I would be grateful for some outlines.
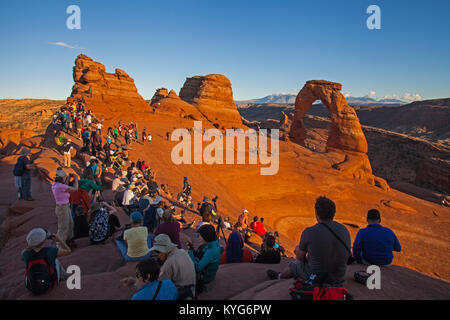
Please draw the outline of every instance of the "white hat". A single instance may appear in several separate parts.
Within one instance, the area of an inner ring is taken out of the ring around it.
[[[241,212],[244,213],[248,213],[249,211],[245,209]]]
[[[40,228],[35,228],[30,231],[27,236],[26,239],[29,247],[31,247],[31,248],[40,246],[47,238],[47,233],[44,229]]]
[[[56,174],[56,177],[64,178],[68,175],[67,174],[64,170],[59,169],[61,170],[57,170],[55,176]]]

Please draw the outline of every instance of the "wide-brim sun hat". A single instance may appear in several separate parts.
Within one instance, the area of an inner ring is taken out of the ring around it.
[[[167,253],[173,250],[173,249],[177,248],[177,244],[172,243],[169,236],[165,234],[160,234],[154,238],[154,242],[152,248],[150,248],[150,251],[156,251],[160,252]]]

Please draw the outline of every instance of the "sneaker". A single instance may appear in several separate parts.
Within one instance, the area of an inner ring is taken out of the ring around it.
[[[269,279],[274,280],[278,279],[278,277],[279,273],[273,270],[267,270],[267,274],[269,278]]]

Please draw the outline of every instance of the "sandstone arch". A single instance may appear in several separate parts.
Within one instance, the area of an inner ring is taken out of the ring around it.
[[[308,81],[299,93],[296,99],[295,108],[295,113],[290,132],[290,138],[295,141],[303,144],[306,136],[306,130],[302,120],[312,105],[317,100],[321,100],[331,113],[331,123],[328,136],[327,145],[327,149],[331,148],[362,153],[367,153],[368,145],[355,110],[347,104],[345,97],[341,94],[342,84],[321,80]]]

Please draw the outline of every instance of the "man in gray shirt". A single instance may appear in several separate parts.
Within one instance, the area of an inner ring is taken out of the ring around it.
[[[279,273],[272,270],[268,270],[268,276],[272,279],[281,279],[293,278],[304,280],[308,280],[313,273],[329,284],[343,284],[348,259],[350,256],[351,239],[348,231],[345,226],[333,220],[336,211],[336,207],[333,201],[325,197],[319,197],[316,201],[315,208],[317,224],[311,227],[307,228],[303,231],[299,245],[295,248],[296,260],[290,263],[289,269],[282,273]]]

